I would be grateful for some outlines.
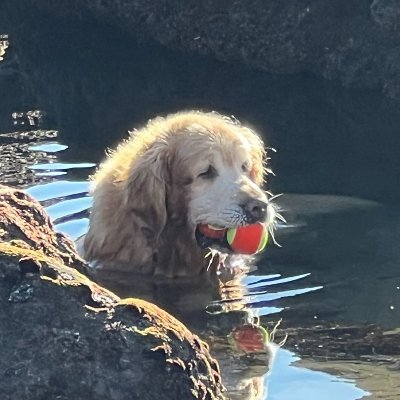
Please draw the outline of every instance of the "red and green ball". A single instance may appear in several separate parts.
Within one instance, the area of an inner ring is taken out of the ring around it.
[[[229,245],[232,251],[236,253],[243,254],[256,254],[262,251],[265,247],[268,241],[268,231],[265,226],[261,223],[256,223],[254,224],[248,225],[241,227],[228,229],[226,233],[226,238]]]

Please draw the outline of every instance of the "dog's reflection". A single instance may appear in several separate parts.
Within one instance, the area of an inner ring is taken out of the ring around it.
[[[218,279],[210,279],[210,275],[188,279],[174,280],[147,278],[142,275],[130,274],[111,269],[97,267],[91,270],[91,278],[121,297],[135,297],[147,300],[161,307],[179,319],[192,330],[209,343],[214,356],[219,362],[224,383],[227,389],[228,395],[230,399],[253,400],[266,398],[266,387],[265,378],[269,370],[274,357],[275,347],[262,334],[261,328],[256,324],[250,309],[246,309],[243,298],[246,293],[246,288],[241,282],[244,273],[232,273],[228,270],[220,275]]]

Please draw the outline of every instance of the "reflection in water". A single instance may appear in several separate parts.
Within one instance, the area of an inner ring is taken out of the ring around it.
[[[268,378],[268,386],[270,394],[267,400],[339,400],[354,400],[363,398],[370,394],[358,388],[357,388],[354,381],[325,373],[314,371],[294,365],[300,359],[291,352],[280,348],[276,353],[275,357],[274,366]]]
[[[282,278],[280,274],[274,275],[263,275],[259,276],[249,275],[244,275],[232,281],[226,283],[220,287],[220,299],[207,304],[207,311],[211,314],[236,310],[246,310],[251,311],[254,316],[258,317],[280,312],[284,308],[275,307],[271,307],[272,301],[300,295],[316,291],[322,289],[321,286],[298,288],[289,290],[285,290],[286,286],[285,284],[298,281],[310,275],[309,274],[287,277]],[[277,285],[277,291],[270,290],[274,285]]]
[[[68,148],[68,146],[62,145],[58,143],[46,143],[42,144],[36,145],[30,147],[29,150],[34,151],[40,151],[48,153],[55,153],[61,151],[62,151]]]
[[[61,201],[65,198],[80,198],[88,192],[89,188],[89,182],[67,181],[63,181],[59,180],[61,181],[56,181],[46,184],[31,187],[28,191],[31,195],[41,202],[46,205],[50,203],[55,203]]]
[[[274,344],[268,343],[262,347],[254,347],[254,338],[252,341],[248,337],[241,341],[248,345],[251,341],[251,348],[247,347],[247,353],[238,351],[236,347],[229,345],[229,341],[224,340],[221,338],[212,338],[212,349],[213,353],[217,358],[221,367],[222,379],[228,390],[230,398],[236,400],[255,400],[268,398],[267,387],[265,381],[274,363],[275,355],[278,347]],[[246,324],[242,327],[236,328],[236,332],[241,328],[246,328]]]
[[[2,34],[4,35],[0,35],[0,62],[3,61],[6,51],[9,46],[8,35]]]
[[[30,187],[27,192],[42,203],[46,207],[49,214],[52,219],[56,224],[56,230],[65,233],[75,240],[80,236],[87,232],[88,226],[88,210],[91,206],[92,198],[88,196],[89,186],[89,181],[62,181],[60,180],[49,183]],[[54,175],[50,175],[53,171],[49,171],[45,174],[54,178]]]
[[[43,111],[39,110],[31,110],[33,111],[21,112],[13,112],[11,116],[12,116],[13,124],[15,126],[24,127],[22,126],[35,127],[39,127],[42,123],[43,117],[44,119],[44,115]]]
[[[92,163],[39,163],[32,166],[31,167],[32,170],[47,171],[52,171],[65,170],[77,168],[88,168],[93,167],[96,165]]]
[[[37,176],[31,169],[31,166],[36,163],[51,162],[57,157],[53,154],[45,152],[32,152],[29,147],[34,144],[53,141],[57,136],[57,131],[36,130],[32,131],[5,133],[0,133],[0,170],[2,184],[17,185],[20,187],[25,187],[35,182],[42,182],[48,180],[46,175]]]
[[[390,329],[397,328],[400,315],[400,292],[397,288],[400,282],[399,262],[400,258],[400,214],[398,209],[380,203],[347,197],[311,195],[286,195],[281,198],[281,206],[289,210],[285,214],[292,229],[282,230],[280,238],[285,243],[284,252],[271,247],[268,256],[268,265],[272,268],[272,272],[285,270],[311,272],[310,280],[315,281],[324,286],[323,291],[316,291],[310,296],[302,298],[302,305],[289,300],[290,318],[298,320],[300,325],[305,323],[304,315],[315,316],[319,319],[338,321],[350,325],[355,324],[376,323]]]

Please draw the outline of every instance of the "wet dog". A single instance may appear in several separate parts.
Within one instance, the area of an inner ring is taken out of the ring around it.
[[[242,125],[235,119],[222,116],[216,113],[183,112],[149,121],[146,127],[132,133],[130,138],[119,146],[100,167],[93,179],[93,205],[91,213],[89,230],[84,239],[83,255],[88,261],[95,260],[110,268],[153,276],[159,275],[171,278],[197,276],[210,270],[210,261],[207,248],[214,248],[221,257],[214,257],[214,265],[221,263],[227,250],[223,242],[214,233],[224,229],[238,227],[260,221],[272,226],[274,218],[274,209],[262,187],[266,174],[266,150],[260,137],[250,128]]]

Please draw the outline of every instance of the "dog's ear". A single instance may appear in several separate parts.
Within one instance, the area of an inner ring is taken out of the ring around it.
[[[169,175],[167,155],[167,148],[154,148],[150,149],[132,165],[132,170],[129,178],[126,182],[126,195],[124,200],[128,209],[132,214],[135,222],[143,235],[149,239],[157,239],[165,226],[167,221],[167,179]]]

